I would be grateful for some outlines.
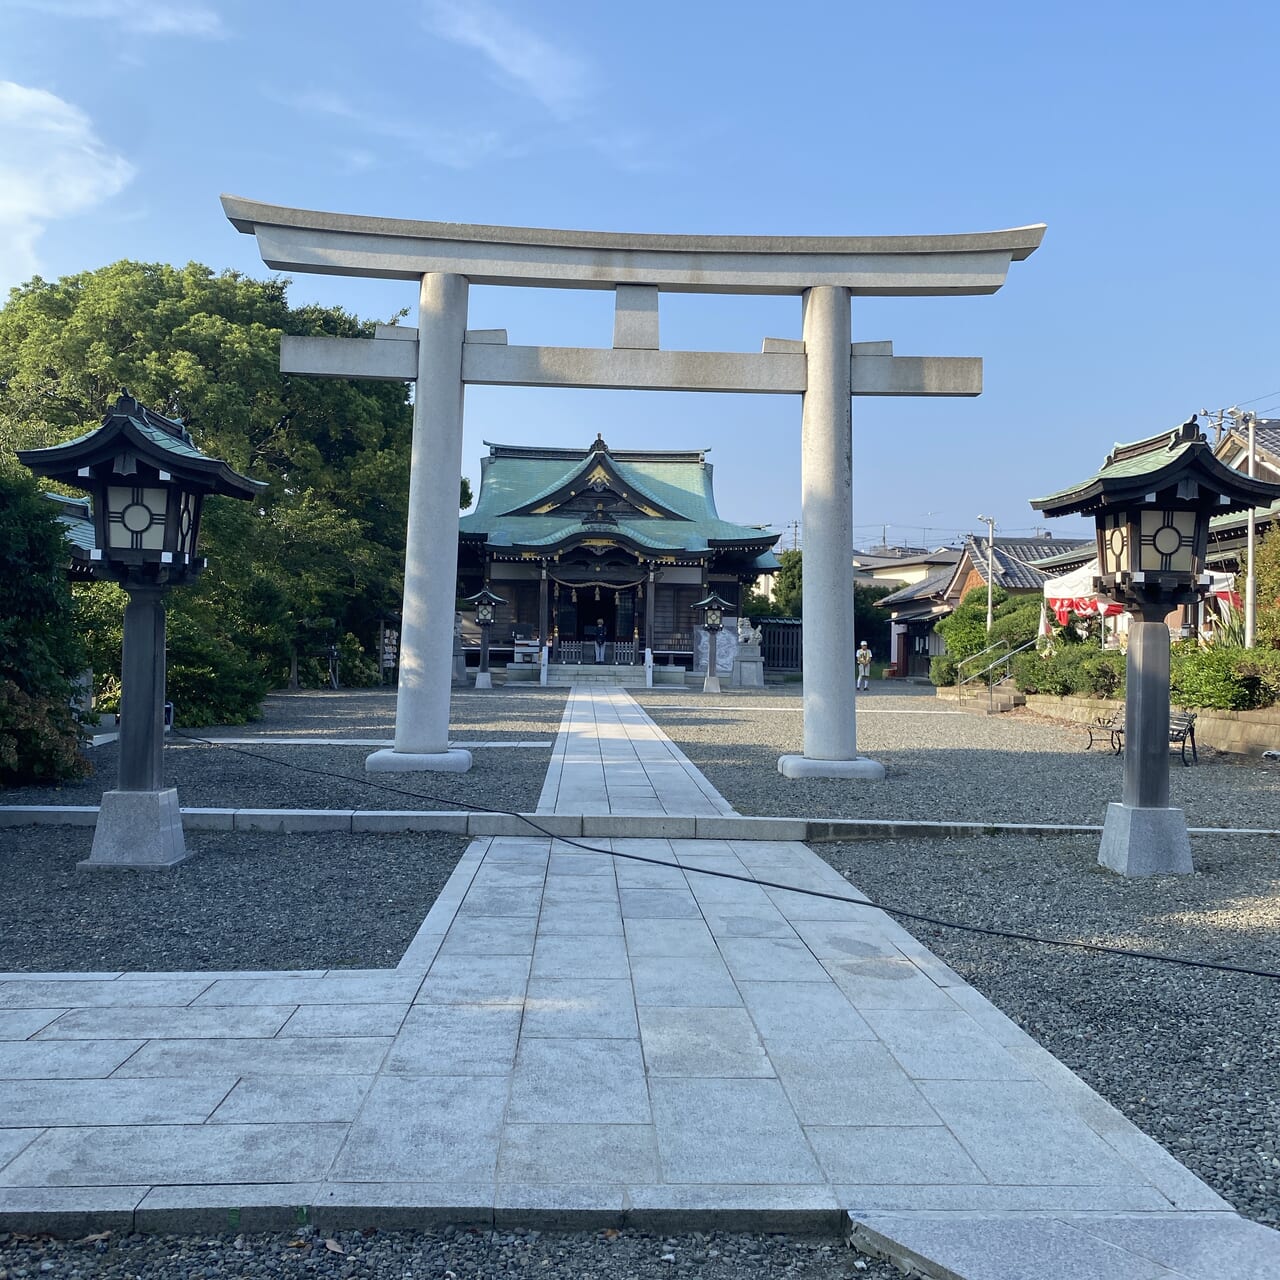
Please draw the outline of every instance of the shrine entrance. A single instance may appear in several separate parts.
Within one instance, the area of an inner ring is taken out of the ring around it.
[[[1003,286],[1011,262],[1027,258],[1042,242],[1043,224],[987,233],[925,236],[701,236],[606,233],[403,220],[308,211],[223,196],[223,209],[237,230],[256,236],[263,261],[274,270],[413,280],[419,287],[418,327],[379,326],[373,339],[283,337],[280,368],[296,374],[416,381],[395,744],[365,761],[369,771],[469,770],[470,753],[449,747],[449,718],[464,388],[468,384],[787,394],[800,395],[801,500],[805,542],[803,754],[780,757],[778,768],[787,777],[883,778],[883,765],[857,754],[854,643],[851,396],[976,395],[982,390],[980,357],[895,357],[890,341],[851,342],[852,297],[991,294]],[[611,346],[564,348],[508,345],[506,330],[467,330],[468,290],[471,284],[609,290],[616,296]],[[659,304],[662,292],[793,295],[800,300],[799,337],[764,337],[760,353],[660,349]]]

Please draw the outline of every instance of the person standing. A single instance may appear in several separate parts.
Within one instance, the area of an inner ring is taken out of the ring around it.
[[[860,643],[855,655],[857,666],[857,672],[856,689],[869,690],[869,679],[870,669],[873,657],[872,652],[865,640]]]
[[[605,661],[606,643],[606,630],[603,618],[597,618],[594,630],[595,662],[599,665]]]

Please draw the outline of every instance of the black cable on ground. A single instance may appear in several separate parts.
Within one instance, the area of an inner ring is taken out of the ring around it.
[[[543,827],[531,816],[434,795],[407,790],[361,777],[354,777],[311,768],[173,729],[174,736],[206,746],[216,747],[292,770],[331,779],[360,783],[374,789],[419,800],[426,800],[482,813],[518,818],[543,837],[586,851],[664,867],[675,866],[686,874],[690,872],[881,911],[893,917],[979,935],[1089,951],[1167,964],[1236,973],[1280,981],[1280,972],[1264,970],[1201,959],[1171,956],[1076,940],[1045,937],[1033,934],[962,923],[928,915],[864,898],[855,898],[820,890],[798,887],[724,871],[670,863],[664,860],[585,844],[579,839],[556,834]]]

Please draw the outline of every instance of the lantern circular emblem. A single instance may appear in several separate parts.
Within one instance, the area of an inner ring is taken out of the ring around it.
[[[140,534],[146,531],[154,521],[154,513],[144,503],[135,501],[125,506],[120,515],[121,524],[131,533]]]
[[[1125,530],[1121,527],[1116,527],[1111,530],[1109,537],[1109,545],[1112,556],[1118,561],[1123,557],[1126,539]]]
[[[1183,534],[1175,525],[1167,523],[1155,530],[1152,539],[1152,545],[1155,551],[1163,557],[1173,556],[1183,545]]]

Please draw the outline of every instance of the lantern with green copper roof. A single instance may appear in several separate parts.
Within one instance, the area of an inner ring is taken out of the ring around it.
[[[170,867],[186,855],[176,788],[164,788],[162,759],[165,697],[165,594],[170,586],[191,580],[205,564],[196,551],[203,499],[212,494],[250,500],[265,486],[198,450],[182,421],[151,411],[124,391],[96,429],[56,447],[19,451],[18,458],[38,475],[91,493],[95,543],[88,560],[95,576],[117,580],[127,591],[122,652],[118,785],[102,797],[88,867]]]
[[[1099,571],[1094,584],[1099,596],[1117,601],[1135,616],[1129,628],[1123,737],[1125,758],[1122,802],[1108,804],[1099,856],[1100,864],[1128,876],[1192,872],[1193,867],[1184,811],[1169,806],[1170,635],[1166,617],[1175,608],[1195,601],[1208,589],[1205,554],[1210,516],[1273,503],[1280,495],[1280,486],[1247,476],[1217,460],[1193,417],[1174,430],[1113,449],[1098,472],[1084,482],[1030,503],[1047,516],[1090,514],[1096,523]]]

